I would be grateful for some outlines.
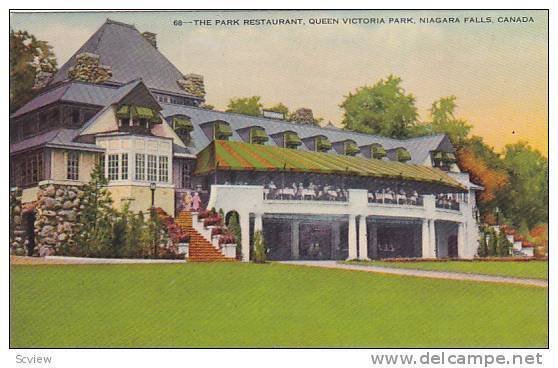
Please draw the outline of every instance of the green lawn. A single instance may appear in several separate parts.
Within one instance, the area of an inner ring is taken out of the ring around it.
[[[470,273],[505,276],[523,278],[548,279],[548,261],[512,262],[482,261],[474,261],[470,262],[466,261],[428,262],[398,262],[376,261],[349,261],[346,263],[355,264],[370,265],[386,267],[402,268],[426,270]]]
[[[458,281],[426,279],[343,270],[323,269],[277,264],[237,264],[98,265],[43,265],[11,267],[10,330],[10,344],[12,348],[35,347],[512,347],[543,347],[547,345],[547,289],[543,288]]]

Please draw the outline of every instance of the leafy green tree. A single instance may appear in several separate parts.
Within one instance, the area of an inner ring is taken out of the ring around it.
[[[418,117],[417,109],[415,105],[415,97],[411,94],[407,94],[401,86],[402,80],[398,77],[391,75],[386,79],[382,79],[372,86],[359,87],[355,93],[350,93],[340,106],[344,110],[343,127],[348,130],[397,138],[405,138],[411,136]]]
[[[500,206],[507,217],[511,219],[516,228],[520,226],[525,222],[530,229],[539,223],[544,223],[548,221],[549,187],[548,188],[549,172],[548,159],[541,155],[540,152],[532,148],[528,143],[522,141],[514,144],[509,144],[505,146],[503,158],[503,164],[509,175],[509,185],[501,195]]]
[[[442,133],[447,135],[455,146],[458,147],[462,146],[469,134],[472,127],[466,120],[457,118],[454,116],[457,105],[455,96],[450,96],[441,98],[433,103],[430,110],[432,121],[426,125],[428,130],[433,133]]]
[[[252,96],[250,97],[234,98],[230,100],[226,111],[229,112],[237,113],[252,116],[261,116],[263,104],[260,102],[261,98],[260,96]]]
[[[111,253],[112,239],[113,235],[112,224],[114,213],[112,206],[113,201],[107,187],[108,182],[101,169],[100,165],[96,165],[91,174],[90,180],[82,189],[84,193],[82,200],[83,208],[80,213],[79,220],[80,230],[78,244],[81,248],[81,254],[87,256],[106,256]]]
[[[39,40],[33,35],[25,31],[18,31],[10,30],[10,51],[9,55],[10,71],[10,112],[14,112],[31,99],[37,93],[33,89],[35,79],[38,73],[43,72],[54,73],[57,69],[57,62],[51,46],[45,41]]]

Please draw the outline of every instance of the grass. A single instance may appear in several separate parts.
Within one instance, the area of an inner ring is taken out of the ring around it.
[[[399,262],[377,261],[349,261],[345,263],[387,267],[425,270],[440,271],[457,272],[514,277],[521,278],[548,279],[548,261],[509,262],[487,261],[458,261],[436,262],[421,261],[419,262]]]
[[[393,275],[372,274],[358,271],[325,269],[278,264],[235,264],[102,265],[29,265],[11,266],[10,295],[10,344],[12,348],[37,347],[544,347],[548,345],[547,289],[542,288],[461,281],[424,279]]]

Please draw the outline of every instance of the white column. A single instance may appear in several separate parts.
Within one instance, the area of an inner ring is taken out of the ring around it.
[[[359,242],[358,240],[359,248],[359,259],[364,260],[368,260],[368,243],[367,228],[366,217],[365,215],[361,215],[360,217],[359,215]]]
[[[254,232],[259,231],[263,231],[263,225],[262,214],[258,213],[255,214],[254,223]]]
[[[458,258],[467,258],[467,252],[465,248],[466,245],[465,240],[465,230],[464,223],[459,223],[458,226],[457,238],[457,242]]]
[[[429,241],[430,247],[429,258],[437,258],[436,247],[437,249],[437,242],[435,228],[435,221],[433,220],[428,220],[429,234]]]
[[[295,260],[299,258],[299,227],[300,223],[297,221],[295,221],[291,223],[291,259]]]
[[[249,213],[244,213],[239,215],[241,220],[239,222],[241,230],[241,238],[242,258],[243,262],[248,262],[250,259],[250,238],[249,223],[250,225],[249,217]]]
[[[435,246],[434,248],[433,246],[430,232],[431,220],[425,219],[422,222],[422,258],[433,258],[437,256],[434,253]]]
[[[355,215],[349,215],[348,232],[348,259],[356,259],[357,257],[357,243],[356,224],[356,220]]]

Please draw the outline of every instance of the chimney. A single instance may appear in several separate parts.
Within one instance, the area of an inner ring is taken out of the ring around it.
[[[183,79],[176,81],[182,90],[189,94],[200,98],[204,98],[206,93],[205,91],[204,80],[202,75],[190,73],[183,76]]]
[[[143,32],[142,35],[154,48],[157,48],[157,45],[156,34],[151,32]]]
[[[47,86],[52,79],[53,75],[52,73],[48,72],[41,71],[36,74],[34,81],[34,84],[32,88],[34,90],[39,90]]]

